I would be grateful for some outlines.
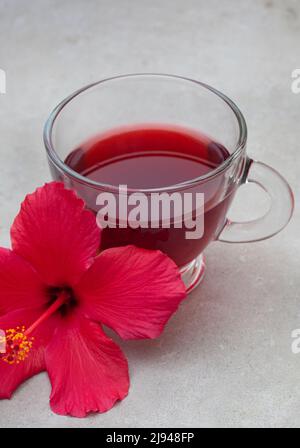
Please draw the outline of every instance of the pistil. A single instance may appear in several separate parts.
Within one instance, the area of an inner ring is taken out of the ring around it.
[[[58,295],[56,299],[38,319],[27,329],[23,326],[19,326],[14,329],[7,329],[5,332],[5,338],[4,342],[5,352],[0,354],[0,359],[9,364],[18,364],[27,358],[33,345],[34,337],[31,336],[32,332],[69,300],[69,294],[63,289]]]

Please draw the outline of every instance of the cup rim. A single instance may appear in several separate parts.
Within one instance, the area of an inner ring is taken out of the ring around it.
[[[89,89],[107,82],[135,77],[162,77],[175,79],[195,84],[211,92],[219,97],[233,112],[237,120],[239,129],[239,137],[235,148],[228,158],[221,163],[218,167],[203,175],[186,181],[165,187],[142,189],[128,188],[127,192],[140,192],[147,193],[168,191],[191,187],[215,177],[227,169],[240,154],[246,146],[247,136],[247,127],[245,119],[240,109],[231,99],[221,92],[208,84],[187,77],[171,74],[146,72],[144,73],[136,73],[124,74],[106,78],[99,81],[88,84],[72,93],[59,103],[51,112],[44,126],[43,135],[44,144],[49,158],[55,166],[72,178],[82,183],[97,189],[114,191],[118,190],[119,186],[95,181],[78,173],[67,165],[58,155],[53,144],[52,137],[52,133],[55,122],[59,116],[60,112],[74,99],[82,93]]]

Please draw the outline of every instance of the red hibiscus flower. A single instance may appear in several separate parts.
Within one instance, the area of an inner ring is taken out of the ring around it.
[[[130,246],[105,250],[97,255],[100,242],[100,232],[93,213],[84,208],[84,202],[59,182],[51,182],[26,197],[11,229],[12,250],[0,248],[0,328],[5,335],[6,351],[0,354],[0,398],[9,398],[20,383],[39,372],[47,370],[52,386],[50,401],[52,410],[58,414],[82,417],[91,412],[105,412],[127,395],[129,387],[128,365],[122,351],[102,330],[101,323],[109,326],[125,339],[154,338],[160,335],[166,323],[185,296],[185,289],[175,264],[165,255],[158,251],[150,251]]]

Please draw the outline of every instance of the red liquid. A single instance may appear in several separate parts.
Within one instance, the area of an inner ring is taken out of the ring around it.
[[[222,163],[229,155],[228,151],[221,145],[216,143],[201,135],[181,128],[156,126],[150,127],[124,128],[92,138],[70,153],[65,162],[70,167],[82,175],[95,181],[117,186],[126,184],[128,188],[140,189],[159,188],[166,187],[196,178],[208,173]],[[180,266],[187,264],[200,254],[206,245],[217,236],[224,224],[226,213],[231,201],[234,189],[228,194],[224,193],[224,176],[222,174],[191,188],[183,187],[181,192],[200,192],[205,194],[204,233],[200,239],[185,239],[186,228],[173,228],[143,228],[133,229],[129,227],[125,228],[107,228],[103,230],[101,248],[105,248],[130,244],[151,249],[159,249],[168,254]],[[87,204],[93,211],[97,212],[99,208],[96,204],[96,197],[100,191],[85,187],[78,183],[74,187]],[[56,172],[55,178],[59,177]]]

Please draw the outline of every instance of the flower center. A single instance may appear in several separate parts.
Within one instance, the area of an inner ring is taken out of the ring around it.
[[[50,299],[49,302],[49,306],[46,310],[36,321],[32,323],[28,329],[25,329],[25,326],[19,326],[14,329],[9,329],[5,331],[4,342],[3,340],[5,348],[4,353],[0,352],[0,359],[9,364],[17,364],[26,359],[33,345],[34,338],[30,336],[34,330],[58,310],[64,315],[74,306],[76,305],[76,300],[71,288],[67,287],[50,287],[47,292]]]
[[[77,301],[73,291],[71,287],[67,286],[60,286],[58,287],[48,287],[46,292],[49,298],[49,306],[56,302],[60,295],[64,294],[65,298],[65,300],[63,304],[59,307],[59,311],[63,316],[67,314],[71,309],[77,305]]]

